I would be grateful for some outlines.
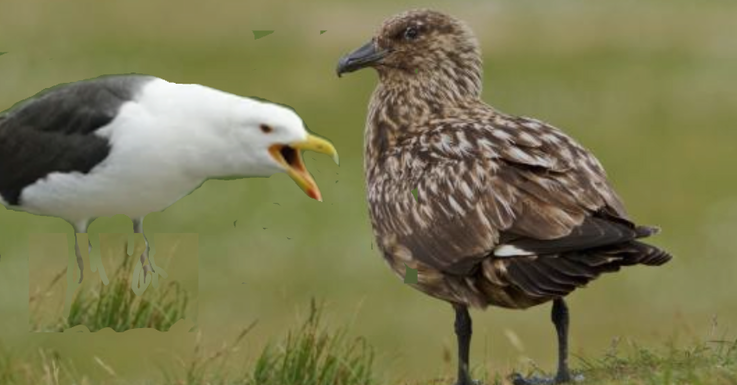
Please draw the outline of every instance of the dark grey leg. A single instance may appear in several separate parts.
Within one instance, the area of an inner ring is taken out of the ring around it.
[[[555,383],[564,383],[572,381],[568,365],[568,341],[569,319],[569,310],[563,298],[554,300],[551,315],[551,319],[555,326],[558,338],[558,370],[555,379]]]
[[[558,368],[557,373],[554,379],[534,377],[525,379],[520,374],[514,374],[512,377],[514,385],[536,385],[559,384],[583,381],[583,375],[571,376],[568,366],[568,340],[569,318],[569,311],[564,299],[560,298],[554,300],[551,313],[551,319],[556,329],[558,340]]]
[[[457,337],[458,353],[458,375],[456,385],[472,385],[476,383],[471,380],[469,370],[469,360],[470,344],[472,332],[472,321],[467,306],[455,304],[453,304],[455,312],[455,332]]]
[[[143,230],[143,218],[138,218],[133,220],[134,229],[134,233],[139,233],[143,234],[144,240],[146,244],[146,247],[140,258],[144,271],[144,280],[149,270],[154,272],[152,263],[151,263],[148,255],[149,249],[149,244],[147,239]],[[149,263],[146,266],[146,260]]]

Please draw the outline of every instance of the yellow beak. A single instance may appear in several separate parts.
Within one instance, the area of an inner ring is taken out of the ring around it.
[[[273,145],[269,148],[269,152],[275,160],[285,166],[287,173],[308,196],[319,201],[323,201],[318,187],[306,168],[303,162],[300,154],[300,150],[308,150],[329,155],[331,155],[336,164],[339,164],[339,159],[337,151],[332,144],[323,139],[308,134],[307,140],[284,145]]]

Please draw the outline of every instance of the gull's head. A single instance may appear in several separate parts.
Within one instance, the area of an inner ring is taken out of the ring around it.
[[[431,10],[419,9],[404,12],[393,16],[384,21],[371,40],[359,48],[341,58],[336,70],[338,75],[369,67],[374,68],[384,77],[410,77],[420,74],[452,75],[458,72],[468,71],[480,73],[481,61],[478,43],[469,27],[463,22],[449,15]]]
[[[181,171],[196,181],[214,178],[267,177],[280,172],[288,174],[308,196],[321,201],[320,191],[304,164],[301,151],[312,151],[329,155],[338,163],[338,153],[331,143],[308,132],[302,119],[291,108],[270,102],[240,96],[205,86],[194,84],[178,84],[159,79],[148,84],[135,104],[131,103],[125,108],[158,129],[128,129],[119,131],[151,143],[166,143],[158,148],[159,152],[165,153],[165,166]],[[132,125],[122,124],[128,127],[145,127],[141,124]]]
[[[252,154],[249,158],[249,168],[254,169],[253,174],[269,175],[280,172],[288,174],[307,195],[314,199],[322,201],[318,186],[306,168],[302,156],[301,151],[312,151],[330,155],[337,164],[339,161],[337,151],[331,143],[308,132],[301,118],[292,110],[283,106],[266,102],[249,100],[242,108],[235,109],[230,124],[231,131],[230,138],[237,145]]]

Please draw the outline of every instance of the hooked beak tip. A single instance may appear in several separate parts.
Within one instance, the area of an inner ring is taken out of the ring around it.
[[[340,79],[342,74],[356,71],[366,67],[369,67],[374,65],[385,57],[389,52],[385,50],[378,50],[372,41],[369,42],[349,53],[341,57],[336,68],[336,73]]]

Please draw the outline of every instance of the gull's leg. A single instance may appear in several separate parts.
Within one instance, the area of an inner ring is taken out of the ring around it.
[[[77,263],[79,268],[80,276],[78,283],[81,283],[83,279],[83,274],[84,264],[79,247],[76,231],[75,229],[75,250]]]
[[[75,243],[75,251],[77,262],[79,269],[80,273],[80,277],[78,283],[82,284],[83,276],[84,264],[80,249],[79,244],[77,237],[77,233],[87,233],[87,221],[82,221],[74,224],[74,228],[75,234],[74,233]],[[90,247],[91,250],[91,244]]]
[[[551,319],[556,329],[558,340],[558,368],[557,373],[554,379],[548,378],[534,378],[524,379],[518,374],[513,375],[513,385],[560,384],[574,382],[579,382],[583,380],[583,375],[572,376],[568,366],[568,340],[569,318],[569,311],[564,299],[559,298],[554,300],[551,313]]]
[[[455,320],[454,327],[457,338],[458,352],[458,375],[456,385],[475,385],[479,382],[471,380],[469,370],[469,360],[470,344],[472,332],[472,321],[466,305],[453,304],[455,312]]]
[[[133,219],[134,233],[139,233],[143,234],[144,240],[146,244],[146,247],[144,251],[141,255],[140,260],[144,270],[144,282],[149,270],[155,273],[149,257],[148,256],[149,248],[149,244],[147,239],[143,230],[143,218],[136,218],[138,219]],[[146,261],[148,261],[148,265],[146,265]]]
[[[81,284],[83,280],[84,264],[79,245],[79,241],[77,235],[79,233],[87,233],[87,228],[88,220],[84,220],[76,222],[70,220],[66,220],[71,224],[73,229],[74,249],[77,264],[80,276],[77,285]],[[67,271],[67,287],[66,291],[63,312],[63,318],[69,318],[72,301],[77,288],[74,284],[73,273],[73,268],[69,268]],[[67,238],[68,246],[71,244]]]
[[[95,238],[98,243],[97,249],[92,245],[91,241],[93,237],[89,235],[88,231],[88,244],[89,260],[90,268],[93,273],[97,272],[104,285],[109,285],[109,280],[106,273],[102,259],[102,254],[101,245],[99,241],[99,234],[95,234]],[[94,249],[96,252],[92,253]]]

